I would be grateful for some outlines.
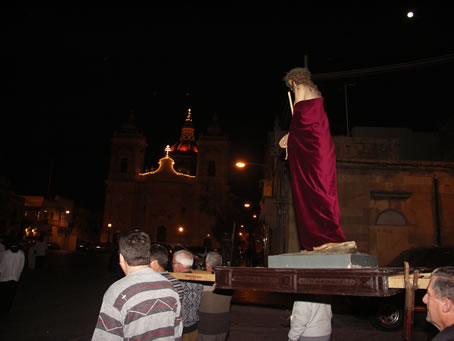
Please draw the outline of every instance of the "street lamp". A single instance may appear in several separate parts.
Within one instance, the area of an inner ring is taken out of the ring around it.
[[[107,242],[111,243],[109,242],[111,242],[110,237],[111,233],[112,225],[113,224],[109,223],[107,224],[108,234]]]
[[[180,225],[177,228],[177,234],[178,242],[181,244],[183,244],[184,238],[183,240],[184,234],[184,230],[185,232],[184,226]]]
[[[263,167],[266,165],[258,163],[254,163],[242,161],[237,161],[235,164],[236,167],[242,169],[246,167],[251,165],[254,166],[259,166]]]

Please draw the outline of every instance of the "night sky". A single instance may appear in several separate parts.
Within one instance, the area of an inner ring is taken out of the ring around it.
[[[344,84],[348,83],[349,128],[360,125],[408,127],[417,130],[437,131],[442,123],[454,114],[452,99],[454,72],[454,21],[445,2],[432,1],[421,7],[405,1],[398,5],[376,7],[353,7],[344,2],[344,7],[318,7],[304,3],[305,7],[271,8],[261,7],[260,11],[241,8],[217,9],[174,8],[108,9],[35,9],[28,8],[2,9],[0,19],[2,31],[0,108],[1,112],[0,141],[1,173],[18,194],[46,195],[50,170],[52,170],[51,192],[75,199],[77,206],[103,210],[104,178],[107,173],[112,133],[134,112],[137,124],[150,145],[145,163],[145,167],[156,167],[166,145],[177,143],[188,108],[192,109],[195,134],[203,133],[215,112],[226,133],[232,138],[235,156],[243,156],[254,162],[262,162],[266,132],[271,130],[276,118],[283,129],[287,129],[290,119],[287,91],[282,79],[291,68],[304,65],[305,55],[313,76],[334,73],[330,78],[316,81],[323,95],[333,135],[346,135],[346,124]],[[405,15],[411,8],[415,16],[410,19]],[[357,74],[347,71],[367,69]]]

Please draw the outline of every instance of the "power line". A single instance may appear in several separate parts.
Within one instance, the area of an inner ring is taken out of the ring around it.
[[[418,60],[411,62],[402,63],[370,68],[356,69],[344,71],[323,73],[313,74],[311,79],[318,80],[328,80],[357,77],[396,71],[426,66],[435,64],[448,63],[454,61],[454,54],[450,54],[432,58]]]

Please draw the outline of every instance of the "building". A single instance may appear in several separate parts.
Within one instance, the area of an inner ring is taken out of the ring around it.
[[[178,243],[195,246],[204,245],[219,245],[221,238],[214,238],[218,219],[222,212],[229,204],[230,193],[229,182],[231,163],[231,151],[230,140],[222,134],[215,119],[208,129],[207,133],[196,138],[192,122],[192,112],[188,110],[179,141],[172,146],[163,147],[163,156],[159,161],[159,168],[149,171],[143,171],[147,145],[146,139],[136,126],[133,116],[113,135],[110,167],[106,183],[106,190],[102,241],[111,241],[114,234],[136,228],[149,232],[152,240],[169,243]]]
[[[359,251],[376,256],[380,265],[385,265],[406,248],[424,246],[454,246],[454,162],[434,160],[433,155],[441,157],[438,138],[432,134],[413,134],[410,130],[391,131],[386,128],[364,128],[353,130],[353,137],[341,136],[333,137],[336,150],[337,166],[337,183],[342,226],[347,239],[356,241]],[[278,144],[279,139],[285,134],[277,125],[269,135],[269,143],[267,155],[267,163],[270,170],[264,183],[269,183],[263,197],[262,203],[263,207],[261,221],[271,229],[271,246],[270,253],[275,254],[300,251],[291,194],[291,189],[287,165]],[[425,147],[410,149],[411,142]],[[391,134],[393,137],[380,138]]]
[[[60,196],[56,195],[54,199],[47,199],[43,196],[35,196],[25,195],[21,197],[25,198],[24,211],[23,226],[25,238],[30,239],[35,239],[40,236],[44,236],[49,241],[57,244],[62,248],[70,250],[75,250],[77,237],[76,228],[75,230],[73,221],[75,213],[74,201]]]

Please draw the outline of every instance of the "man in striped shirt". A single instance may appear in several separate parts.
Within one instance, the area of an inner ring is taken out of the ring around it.
[[[158,243],[153,243],[151,246],[151,259],[150,266],[154,271],[158,272],[172,283],[175,289],[178,293],[180,298],[180,304],[183,300],[184,291],[182,283],[177,279],[170,275],[167,269],[169,261],[169,253],[166,247]],[[183,317],[185,312],[182,312]]]
[[[174,287],[168,280],[149,267],[150,261],[150,239],[148,234],[139,230],[134,230],[120,237],[119,244],[119,263],[126,276],[112,284],[106,292],[104,296],[96,327],[93,335],[92,340],[110,340],[114,341],[127,340],[139,340],[143,341],[156,340],[162,341],[181,340],[182,331],[181,306],[179,296]]]

